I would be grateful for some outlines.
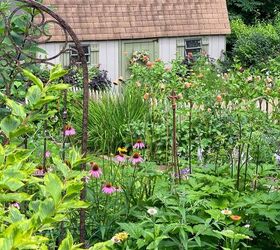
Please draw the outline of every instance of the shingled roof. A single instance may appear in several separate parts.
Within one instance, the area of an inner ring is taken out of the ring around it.
[[[88,41],[93,40],[108,40],[129,39],[144,38],[167,37],[207,35],[220,35],[230,33],[230,29],[226,4],[226,0],[45,0],[44,4],[51,6],[55,11],[67,21],[77,34],[80,40]],[[64,36],[56,29],[52,31],[53,36],[51,41],[64,41]]]

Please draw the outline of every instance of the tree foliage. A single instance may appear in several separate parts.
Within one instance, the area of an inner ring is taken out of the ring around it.
[[[227,0],[227,3],[230,16],[232,18],[238,17],[242,19],[245,23],[250,24],[256,23],[258,21],[263,21],[269,19],[273,19],[277,14],[280,8],[280,0]]]

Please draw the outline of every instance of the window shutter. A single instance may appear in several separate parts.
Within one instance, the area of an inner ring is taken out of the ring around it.
[[[68,49],[67,51],[61,54],[60,59],[60,64],[64,67],[68,67],[70,63],[70,52]],[[64,43],[63,45],[60,45],[60,51],[62,51],[64,47]],[[66,49],[67,49],[70,47],[67,45]]]
[[[202,43],[201,41],[202,46],[200,47],[202,47],[202,51],[207,53],[208,55],[209,51],[209,48],[208,50],[209,45],[209,41],[208,37],[202,37],[202,41],[201,39]]]
[[[98,66],[99,64],[99,44],[95,43],[91,43],[90,46],[90,64],[93,66]]]
[[[179,38],[178,40],[177,38],[176,45],[176,49],[177,57],[184,57],[185,44],[184,43],[184,38]]]

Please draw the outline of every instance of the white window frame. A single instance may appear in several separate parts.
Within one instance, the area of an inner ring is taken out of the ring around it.
[[[198,54],[199,53],[203,52],[202,51],[202,38],[187,38],[189,39],[184,39],[184,57],[186,57],[190,51],[191,52],[192,52],[194,57],[196,58],[197,57],[196,52],[194,55],[193,50],[199,50]],[[200,46],[193,47],[189,47],[187,46],[187,42],[189,42],[190,41],[199,41],[200,45]]]
[[[72,57],[76,57],[77,59],[77,61],[75,62],[81,63],[78,60],[78,53],[76,49],[75,50],[75,45],[71,45],[69,46],[70,50],[69,57],[69,62],[71,65]],[[87,47],[87,51],[89,52],[85,53],[85,56],[87,60],[87,64],[90,64],[91,58],[91,48],[90,44],[84,44],[80,45],[84,48],[85,47]]]

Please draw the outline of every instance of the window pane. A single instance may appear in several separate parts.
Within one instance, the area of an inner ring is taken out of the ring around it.
[[[199,48],[195,49],[186,49],[186,55],[189,53],[195,54],[199,54],[201,51],[201,49]]]
[[[187,40],[185,41],[186,45],[186,48],[188,48],[201,47],[201,40],[199,39],[195,40]]]
[[[78,55],[78,53],[76,49],[76,46],[70,46],[71,49],[70,54],[70,62],[73,63],[80,62]],[[89,63],[90,58],[90,54],[89,45],[83,45],[82,47],[86,57],[87,62]]]

